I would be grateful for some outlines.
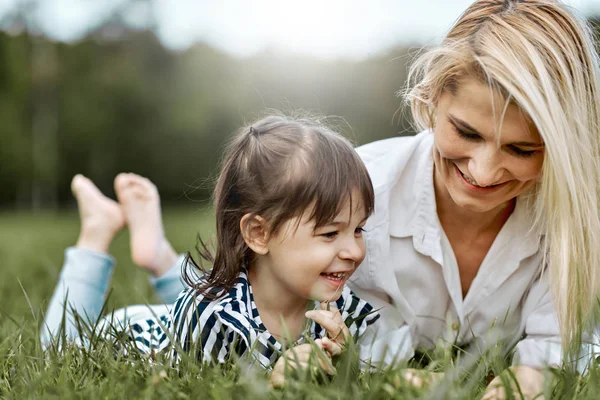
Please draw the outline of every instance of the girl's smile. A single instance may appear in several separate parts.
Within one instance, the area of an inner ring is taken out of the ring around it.
[[[347,280],[351,275],[354,271],[354,269],[351,270],[338,272],[325,272],[321,273],[319,279],[323,279],[326,283],[331,285],[336,288],[343,286]]]
[[[334,220],[324,226],[316,227],[314,221],[310,220],[311,210],[306,210],[301,217],[291,219],[285,223],[279,231],[269,237],[264,248],[264,253],[258,257],[250,270],[250,283],[276,289],[269,289],[273,292],[277,289],[280,301],[304,302],[308,300],[327,301],[336,301],[343,286],[363,260],[366,252],[362,234],[366,216],[362,204],[358,204],[359,195],[356,191],[352,196],[352,201],[346,202]]]

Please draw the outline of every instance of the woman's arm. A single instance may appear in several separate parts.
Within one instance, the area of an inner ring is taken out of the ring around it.
[[[541,371],[548,366],[561,366],[563,362],[563,352],[561,344],[559,328],[553,299],[545,276],[541,277],[531,288],[524,302],[522,314],[525,320],[524,327],[524,337],[516,344],[513,365],[492,380],[486,389],[486,393],[483,399],[502,399],[507,398],[506,388],[507,383],[518,399],[521,392],[525,399],[543,399],[544,376]],[[581,370],[586,367],[591,359],[591,339],[584,334],[584,342],[581,346],[577,364],[572,366]]]

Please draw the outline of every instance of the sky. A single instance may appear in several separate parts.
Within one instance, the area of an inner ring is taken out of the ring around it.
[[[265,49],[274,49],[326,58],[341,58],[361,59],[386,50],[395,45],[410,43],[436,43],[473,0],[224,0],[134,0],[122,15],[131,26],[146,27],[150,16],[154,17],[157,35],[166,46],[179,50],[184,49],[196,42],[203,42],[236,56],[250,56]],[[124,4],[126,0],[38,0],[38,6],[30,13],[37,28],[49,36],[61,41],[74,41],[82,37],[86,32]],[[600,15],[600,0],[566,0],[567,4],[585,16]],[[0,17],[12,10],[19,0],[0,0]]]

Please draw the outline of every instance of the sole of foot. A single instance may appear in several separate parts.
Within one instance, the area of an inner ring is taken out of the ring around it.
[[[132,173],[121,173],[115,179],[114,184],[115,190],[129,229],[130,236],[131,256],[134,263],[140,267],[147,270],[156,276],[160,276],[173,266],[177,259],[177,255],[170,244],[165,238],[161,212],[159,193],[155,185],[148,179]]]
[[[76,245],[77,247],[100,252],[107,252],[114,237],[125,225],[125,220],[124,215],[120,206],[117,202],[103,195],[90,179],[78,174],[72,179],[71,188],[73,194],[77,201],[81,224],[81,229],[79,238]]]

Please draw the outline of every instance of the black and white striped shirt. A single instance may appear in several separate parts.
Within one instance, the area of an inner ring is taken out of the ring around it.
[[[204,362],[224,363],[234,354],[241,356],[249,354],[265,368],[269,367],[278,359],[283,347],[268,331],[263,324],[254,301],[252,290],[245,272],[241,272],[230,291],[216,300],[207,298],[191,288],[186,288],[179,296],[169,314],[131,323],[130,337],[140,352],[148,354],[154,354],[167,351],[174,362],[179,361],[183,352]],[[364,334],[367,328],[379,318],[379,314],[366,302],[358,298],[348,287],[344,287],[340,298],[335,302],[352,336],[357,339]],[[312,321],[305,334],[313,339],[324,337],[326,333],[324,328]],[[319,309],[319,303],[315,301],[315,307]],[[296,343],[303,342],[301,337]]]

